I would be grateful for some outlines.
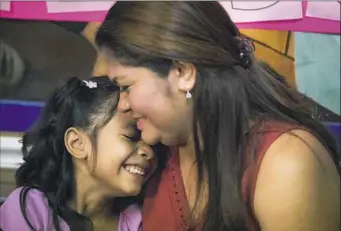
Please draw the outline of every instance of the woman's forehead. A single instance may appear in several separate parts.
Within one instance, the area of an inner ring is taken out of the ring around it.
[[[128,66],[124,66],[116,62],[114,63],[108,63],[108,74],[110,78],[111,79],[116,82],[118,82],[126,79],[132,77],[130,76],[135,76],[139,69],[139,68],[130,67]]]

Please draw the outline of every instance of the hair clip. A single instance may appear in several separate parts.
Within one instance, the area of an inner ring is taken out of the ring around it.
[[[241,38],[240,40],[241,42],[241,46],[240,59],[242,63],[242,65],[245,69],[249,68],[252,62],[251,57],[251,56],[255,49],[254,45],[250,40],[245,38]]]
[[[89,81],[83,80],[83,81],[88,88],[97,88],[97,83],[93,81]]]

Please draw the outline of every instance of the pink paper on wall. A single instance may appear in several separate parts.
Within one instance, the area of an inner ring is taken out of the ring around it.
[[[111,0],[103,1],[64,1],[52,0],[48,0],[46,3],[47,7],[47,11],[50,13],[81,12],[104,11],[108,11],[110,8],[116,1]]]
[[[70,21],[81,22],[98,21],[102,21],[106,15],[106,11],[77,12],[55,13],[48,13],[47,8],[46,1],[11,1],[11,7],[10,11],[0,11],[0,18],[6,18],[27,20],[60,21]]]
[[[229,14],[232,20],[237,23],[260,22],[266,21],[287,20],[299,19],[303,18],[302,9],[302,2],[298,1],[238,1],[220,1],[220,3],[225,9]]]
[[[332,1],[326,2],[308,2],[307,5],[307,9],[306,16],[311,17],[323,19],[333,20],[340,21],[340,9],[341,5],[340,1]]]
[[[47,10],[47,6],[45,1],[12,1],[11,4],[10,11],[0,10],[0,18],[5,18],[29,20],[74,21],[80,22],[101,21],[105,18],[106,11],[76,12],[50,13]],[[302,18],[287,20],[280,19],[275,21],[269,21],[269,19],[273,19],[275,16],[268,17],[268,20],[263,22],[251,22],[237,23],[238,27],[243,28],[268,29],[273,30],[284,30],[306,32],[327,33],[340,34],[340,21],[328,20],[310,17],[306,17],[305,14]],[[304,13],[308,2],[303,2],[295,1],[303,5],[303,11]],[[245,15],[249,14],[249,11],[246,11],[244,5],[244,9],[240,15]],[[241,7],[241,5],[235,5],[235,7]],[[247,19],[246,15],[243,20]]]
[[[3,11],[10,11],[10,0],[0,0],[0,10]]]

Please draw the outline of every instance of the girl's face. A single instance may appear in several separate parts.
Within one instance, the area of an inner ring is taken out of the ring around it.
[[[116,115],[112,118],[108,124],[98,131],[96,143],[96,147],[93,147],[93,154],[90,155],[88,159],[88,167],[94,166],[90,172],[92,176],[98,185],[115,197],[126,196],[133,196],[138,194],[141,190],[143,184],[149,176],[153,173],[156,168],[156,163],[153,151],[151,147],[140,141],[140,135],[135,128],[135,125],[132,120],[127,119],[124,114],[116,113]]]

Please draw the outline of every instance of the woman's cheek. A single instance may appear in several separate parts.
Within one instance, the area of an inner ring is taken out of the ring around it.
[[[129,95],[130,107],[131,105],[132,110],[140,113],[144,111],[142,110],[145,109],[147,107],[149,99],[146,98],[144,94],[139,94],[141,93],[137,90],[132,89]]]

